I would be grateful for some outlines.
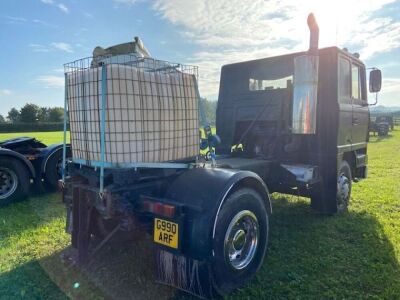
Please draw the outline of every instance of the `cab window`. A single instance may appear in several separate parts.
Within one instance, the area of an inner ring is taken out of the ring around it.
[[[360,67],[356,65],[353,64],[352,67],[352,90],[352,98],[355,99],[362,99],[361,94],[361,83],[360,85],[361,80],[361,76]]]
[[[350,97],[351,83],[350,62],[350,61],[342,57],[341,56],[339,63],[339,92],[340,98],[344,98],[349,99]]]
[[[293,79],[292,75],[280,78],[268,79],[259,79],[249,78],[249,91],[269,90],[284,89],[288,88],[292,86]]]

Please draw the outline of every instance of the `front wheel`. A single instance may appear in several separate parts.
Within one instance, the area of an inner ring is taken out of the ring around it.
[[[222,207],[217,221],[214,242],[214,255],[212,267],[214,280],[215,289],[220,295],[224,295],[244,285],[251,279],[261,266],[265,255],[268,241],[268,230],[269,228],[267,211],[265,206],[265,202],[257,192],[251,189],[244,188],[236,191],[228,197]]]
[[[338,175],[337,184],[337,191],[336,195],[337,201],[337,213],[341,213],[347,211],[350,200],[351,191],[352,185],[352,178],[351,169],[347,161],[342,161],[339,171]]]
[[[336,183],[334,182],[335,178],[334,176],[329,177],[315,186],[311,192],[311,206],[316,210],[324,214],[332,215],[333,214],[339,214],[347,211],[350,200],[352,184],[352,176],[351,169],[347,161],[343,160],[340,165],[339,170],[337,174]]]

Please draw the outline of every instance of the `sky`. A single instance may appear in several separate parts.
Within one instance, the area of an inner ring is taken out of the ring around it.
[[[5,115],[13,107],[19,108],[28,102],[44,106],[64,106],[64,85],[63,64],[71,61],[90,56],[96,46],[105,47],[134,40],[134,36],[139,36],[154,58],[199,66],[199,84],[201,96],[217,101],[220,69],[224,64],[278,55],[307,49],[309,34],[306,20],[308,13],[314,12],[320,27],[320,47],[332,46],[345,47],[352,52],[359,52],[367,67],[377,67],[382,70],[383,78],[382,91],[379,95],[379,104],[387,106],[400,106],[400,0],[339,0],[333,1],[305,0],[112,0],[0,0],[0,114]]]

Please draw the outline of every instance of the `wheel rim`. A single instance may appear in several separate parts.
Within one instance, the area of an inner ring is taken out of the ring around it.
[[[347,205],[349,201],[350,191],[350,179],[343,173],[341,173],[338,178],[338,188],[337,186],[338,193],[337,200],[339,209],[345,208]]]
[[[251,211],[246,210],[238,212],[230,223],[225,236],[224,245],[224,253],[226,262],[235,270],[240,270],[246,268],[254,258],[259,241],[259,227],[257,218]]]
[[[1,167],[0,168],[0,199],[5,199],[12,195],[15,191],[17,189],[18,183],[18,178],[16,174],[13,170],[7,168]]]

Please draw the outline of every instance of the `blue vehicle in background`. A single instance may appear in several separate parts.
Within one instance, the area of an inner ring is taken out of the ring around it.
[[[52,191],[56,190],[58,181],[61,177],[62,168],[63,144],[56,144],[48,146],[36,139],[31,137],[21,137],[5,140],[0,142],[0,207],[25,199],[33,188],[38,191]],[[70,147],[71,146],[67,145],[67,155],[69,155]]]

